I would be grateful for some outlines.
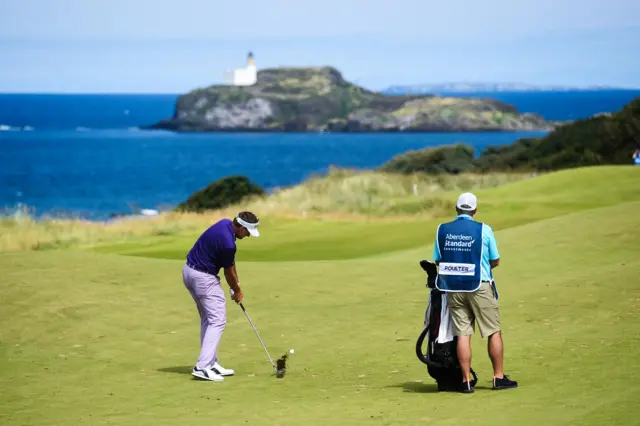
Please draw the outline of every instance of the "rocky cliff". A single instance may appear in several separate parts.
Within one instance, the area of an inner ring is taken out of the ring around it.
[[[555,125],[534,114],[522,114],[513,106],[492,99],[473,99],[419,95],[393,96],[370,91],[346,81],[338,70],[332,67],[264,69],[258,73],[258,82],[253,86],[239,87],[223,85],[216,85],[192,91],[179,97],[172,117],[145,128],[190,132],[223,131],[304,131],[361,132],[402,131],[407,132],[549,130]]]

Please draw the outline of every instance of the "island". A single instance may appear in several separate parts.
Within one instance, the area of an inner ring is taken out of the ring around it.
[[[365,89],[344,79],[342,74],[333,66],[318,67],[289,67],[269,68],[258,71],[255,83],[249,85],[219,84],[193,90],[178,97],[173,116],[140,128],[168,130],[178,132],[466,132],[489,131],[550,131],[560,123],[547,121],[537,114],[519,112],[513,105],[492,99],[445,97],[430,94],[390,95]]]

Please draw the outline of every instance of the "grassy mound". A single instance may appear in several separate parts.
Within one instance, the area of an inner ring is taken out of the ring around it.
[[[531,174],[517,173],[507,173],[444,175],[435,176],[423,173],[401,174],[370,171],[355,171],[344,169],[331,169],[327,175],[312,178],[299,185],[279,190],[265,199],[258,199],[248,203],[248,207],[265,215],[301,216],[305,217],[322,215],[365,216],[369,218],[388,218],[394,216],[416,216],[424,218],[439,217],[450,212],[455,203],[450,200],[444,200],[438,195],[452,191],[464,191],[498,187],[504,184],[529,178]]]
[[[114,221],[108,224],[65,220],[39,221],[9,218],[0,221],[0,251],[51,250],[60,248],[96,250],[100,252],[175,259],[182,259],[197,237],[207,226],[222,217],[229,217],[244,209],[255,211],[260,216],[263,235],[239,251],[241,260],[282,260],[343,259],[374,255],[418,246],[432,239],[436,224],[453,216],[455,200],[460,192],[473,189],[480,201],[478,219],[486,221],[497,230],[590,208],[640,200],[636,190],[640,169],[632,166],[603,166],[568,170],[535,176],[510,174],[440,176],[416,175],[403,176],[370,172],[333,171],[328,177],[312,179],[299,186],[284,189],[266,198],[255,199],[223,210],[199,214],[174,212],[155,217]],[[413,184],[417,185],[417,196],[413,192]]]
[[[152,238],[154,242],[163,241],[162,237],[192,236],[217,219],[234,215],[240,210],[249,209],[257,213],[265,227],[280,226],[282,218],[304,219],[320,218],[346,219],[358,221],[372,219],[432,218],[448,214],[452,205],[451,201],[438,199],[439,192],[455,190],[474,190],[487,187],[495,187],[507,182],[523,179],[528,175],[516,174],[503,174],[444,176],[434,177],[423,175],[404,176],[370,172],[358,172],[334,169],[328,176],[316,177],[296,186],[282,189],[267,198],[260,197],[246,198],[239,204],[214,211],[192,213],[173,211],[157,217],[131,218],[104,223],[96,223],[70,219],[36,221],[27,216],[0,218],[0,251],[45,250],[66,247],[78,247],[100,243],[129,241],[144,237]]]
[[[272,219],[262,225],[263,235],[258,239],[242,246],[238,256],[242,260],[266,261],[283,260],[334,260],[370,256],[417,247],[432,241],[438,223],[452,218],[455,213],[455,201],[461,189],[448,187],[423,198],[408,196],[404,199],[407,206],[429,201],[432,205],[445,206],[432,215],[419,215],[397,221],[353,220],[332,221],[307,219]],[[627,201],[640,201],[640,194],[635,190],[640,172],[632,166],[626,167],[611,166],[570,170],[547,174],[494,187],[474,190],[479,198],[478,220],[485,221],[498,230],[592,208],[615,205]],[[128,242],[100,245],[92,249],[102,252],[161,258],[183,259],[202,229],[192,234],[169,236],[162,238],[137,238]],[[250,205],[250,209],[260,212],[265,211],[262,206]],[[302,189],[293,187],[294,194]]]
[[[62,251],[0,254],[2,310],[0,316],[0,422],[4,424],[210,424],[213,418],[217,424],[461,424],[471,422],[476,425],[513,424],[634,424],[639,413],[640,386],[632,373],[639,367],[640,288],[637,278],[640,250],[635,213],[640,207],[640,201],[613,203],[614,194],[597,192],[613,204],[497,231],[502,263],[495,273],[500,292],[505,340],[505,368],[522,386],[514,391],[490,392],[491,371],[484,340],[473,336],[473,366],[481,377],[475,395],[435,394],[435,384],[415,356],[414,343],[421,329],[427,295],[418,260],[430,257],[433,228],[423,228],[422,244],[402,252],[382,253],[375,257],[340,261],[244,262],[238,265],[247,307],[273,357],[295,347],[285,379],[272,378],[268,360],[241,310],[229,303],[227,329],[221,345],[221,364],[235,369],[237,374],[221,383],[195,382],[188,373],[198,353],[199,325],[196,310],[180,279],[181,261]],[[549,192],[552,181],[540,178],[500,189],[510,202],[538,210],[555,198],[563,200],[554,212],[587,205],[577,196],[569,200]],[[394,240],[399,229],[379,229],[381,239]],[[316,241],[299,242],[298,250],[314,251]],[[251,250],[260,240],[243,241],[240,252]],[[339,234],[336,223],[327,222],[322,230]],[[530,185],[531,200],[517,190],[520,185]],[[585,184],[580,193],[593,195],[598,191]],[[402,235],[417,230],[406,224]],[[292,230],[301,231],[307,225],[295,224]]]

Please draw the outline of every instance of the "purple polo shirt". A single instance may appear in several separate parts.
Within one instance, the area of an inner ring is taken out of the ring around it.
[[[221,268],[225,268],[234,265],[236,249],[235,236],[232,221],[228,219],[222,219],[203,232],[187,255],[187,262],[191,264],[201,271],[217,276]]]

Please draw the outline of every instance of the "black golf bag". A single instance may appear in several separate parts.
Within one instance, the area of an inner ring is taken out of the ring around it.
[[[462,371],[459,366],[457,355],[457,337],[453,336],[451,340],[441,343],[436,342],[439,336],[441,321],[443,292],[437,289],[435,285],[437,274],[437,266],[432,262],[423,259],[419,264],[427,274],[427,288],[431,289],[425,316],[424,328],[416,343],[416,354],[419,360],[427,365],[427,370],[430,376],[436,380],[439,391],[456,391],[462,382]],[[471,385],[475,386],[478,379],[476,374],[471,368],[472,380]],[[422,349],[426,339],[426,350]]]

